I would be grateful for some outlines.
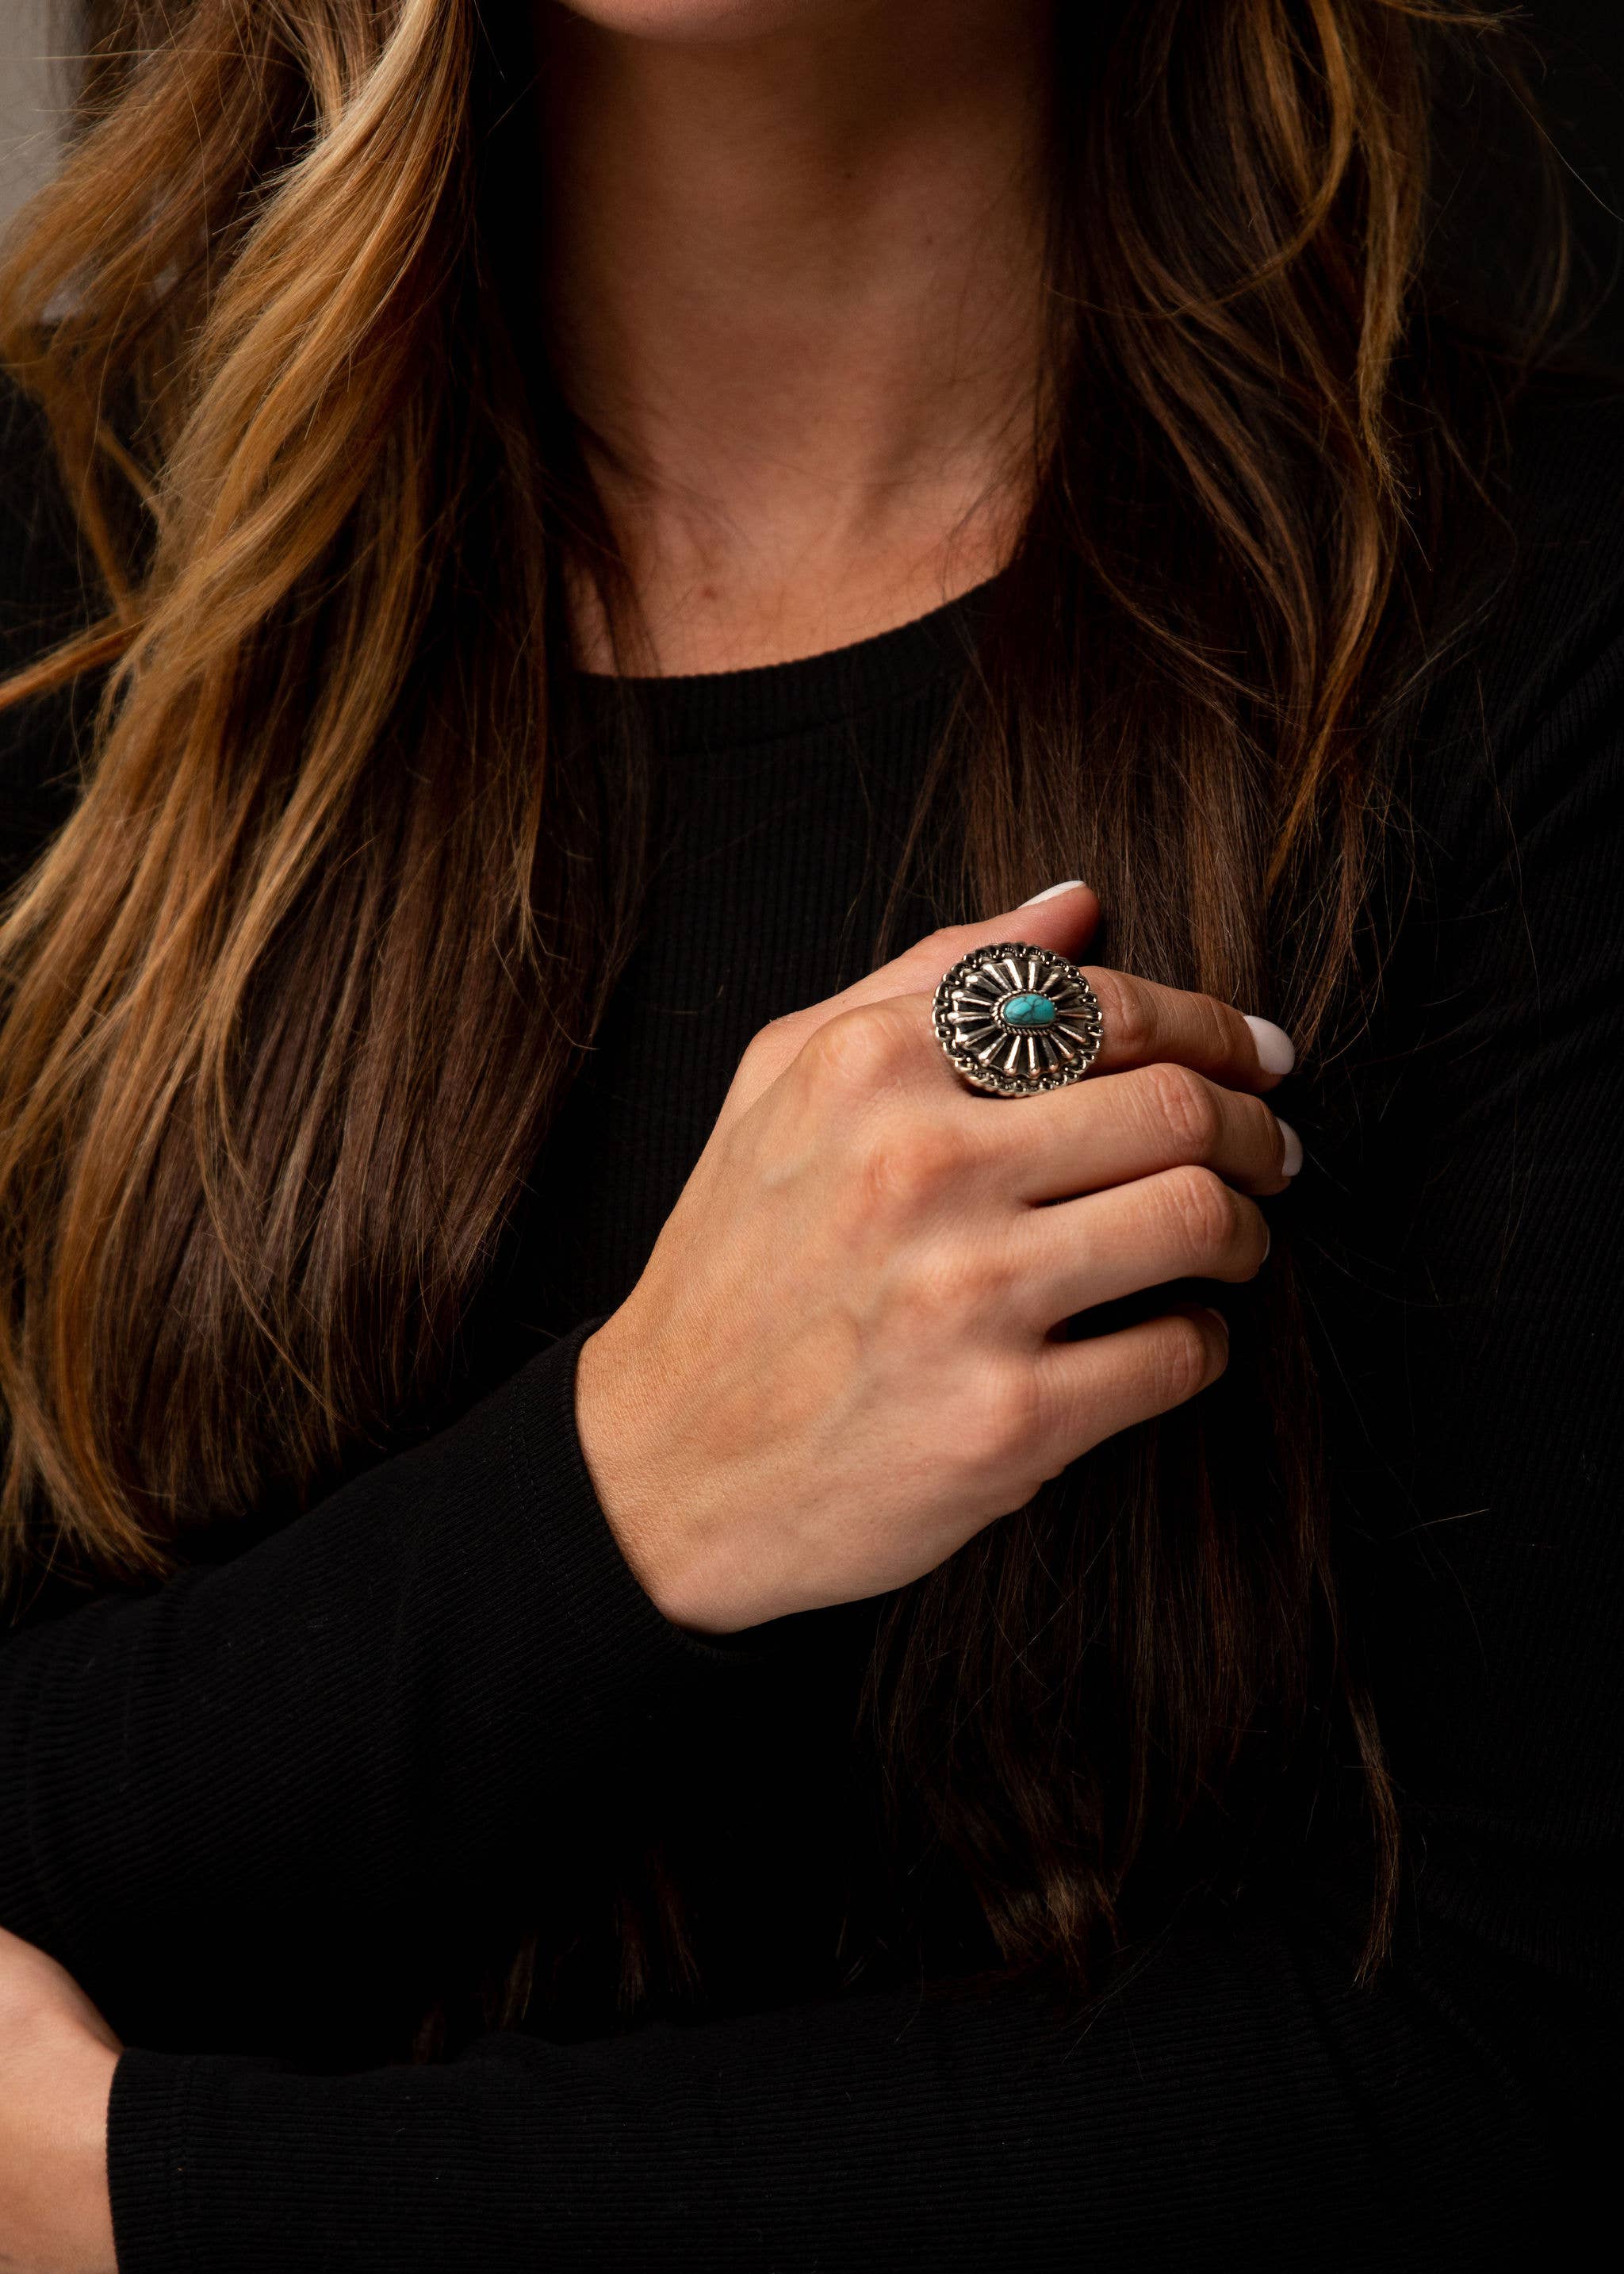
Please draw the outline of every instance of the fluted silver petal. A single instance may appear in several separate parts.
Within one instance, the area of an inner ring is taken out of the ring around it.
[[[939,983],[932,1006],[932,1023],[941,1046],[963,1079],[974,1088],[1004,1097],[1031,1095],[1071,1084],[1087,1073],[1100,1046],[1101,1024],[1099,1005],[1085,976],[1066,958],[1024,942],[988,946],[953,967]],[[1041,994],[1054,1002],[1056,1016],[1049,1028],[1010,1028],[1003,1019],[1003,1006],[1010,996]]]

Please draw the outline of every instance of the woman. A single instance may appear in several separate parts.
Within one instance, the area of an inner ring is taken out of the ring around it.
[[[1481,2265],[1549,2237],[1595,2168],[1620,1980],[1615,1343],[1620,945],[1610,918],[1624,733],[1624,427],[1606,399],[1536,372],[1537,318],[1447,225],[1472,201],[1447,122],[1505,64],[1491,22],[1374,0],[1153,0],[1095,11],[999,0],[602,0],[477,13],[470,0],[111,0],[92,12],[81,139],[11,248],[5,990],[0,1056],[7,1571],[1,1866],[0,2243],[29,2269],[1110,2265]],[[1007,941],[1087,965],[1102,1032],[1086,1077],[1017,1098],[975,1094],[936,1043],[932,994],[960,958]]]

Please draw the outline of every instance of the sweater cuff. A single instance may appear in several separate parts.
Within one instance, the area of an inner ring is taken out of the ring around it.
[[[108,2113],[108,2178],[118,2274],[192,2274],[197,2262],[191,2245],[185,2191],[187,2102],[194,2062],[189,2058],[126,2050],[115,2068]]]

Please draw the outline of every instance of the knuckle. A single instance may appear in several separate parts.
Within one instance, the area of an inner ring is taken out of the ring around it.
[[[1032,1465],[1041,1427],[1041,1393],[1035,1366],[1005,1363],[983,1385],[962,1426],[965,1433],[962,1449],[978,1467],[1001,1473],[1018,1469],[1023,1478]]]
[[[886,1211],[917,1212],[930,1207],[944,1192],[958,1184],[966,1165],[966,1144],[959,1133],[946,1126],[898,1115],[883,1117],[867,1134],[861,1150],[860,1180],[862,1196],[868,1203]]]
[[[1237,1198],[1237,1244],[1242,1254],[1242,1268],[1244,1277],[1254,1277],[1261,1269],[1270,1248],[1271,1237],[1267,1218],[1254,1202],[1243,1198]]]
[[[1211,1083],[1188,1067],[1175,1062],[1162,1062],[1145,1070],[1143,1078],[1153,1099],[1154,1111],[1182,1161],[1205,1163],[1215,1152],[1222,1133],[1222,1117],[1218,1099]]]
[[[986,924],[963,923],[940,926],[922,937],[919,945],[919,952],[929,959],[933,968],[940,958],[944,968],[960,960],[974,947],[990,938]]]
[[[809,1022],[808,1010],[801,1009],[780,1014],[766,1021],[752,1038],[748,1048],[754,1048],[764,1041],[771,1040],[780,1043],[803,1040]]]
[[[1211,1341],[1195,1320],[1181,1314],[1163,1321],[1152,1347],[1153,1394],[1162,1407],[1171,1407],[1188,1401],[1206,1387],[1214,1370]]]
[[[806,1036],[806,1014],[797,1011],[769,1021],[751,1036],[741,1054],[741,1065],[755,1071],[777,1071],[794,1058],[803,1045]]]
[[[1234,1242],[1238,1226],[1239,1197],[1211,1169],[1193,1163],[1169,1172],[1167,1183],[1168,1198],[1177,1216],[1181,1242],[1193,1260],[1208,1261],[1223,1255]]]
[[[1241,1094],[1236,1100],[1237,1110],[1244,1116],[1250,1143],[1255,1145],[1257,1155],[1271,1175],[1279,1176],[1282,1169],[1285,1156],[1285,1140],[1282,1125],[1269,1106],[1261,1100]]]
[[[979,1248],[966,1250],[957,1244],[929,1255],[917,1269],[908,1294],[914,1336],[926,1355],[963,1337],[966,1329],[981,1314],[996,1306],[1008,1281],[996,1258]]]
[[[1003,1307],[1019,1281],[1019,1274],[1016,1262],[1006,1249],[989,1241],[957,1245],[952,1269],[952,1281],[962,1313],[970,1317]]]
[[[1199,1048],[1203,1055],[1215,1061],[1226,1060],[1233,1055],[1233,1028],[1237,1015],[1229,1007],[1210,994],[1197,991],[1190,996]]]
[[[910,982],[933,990],[943,974],[976,948],[989,945],[994,937],[984,922],[942,926],[921,937],[892,968],[900,982]]]
[[[1154,1020],[1149,998],[1143,989],[1125,975],[1108,969],[1089,970],[1087,975],[1099,1000],[1106,1027],[1117,1057],[1132,1062],[1147,1055],[1154,1034]]]
[[[910,1055],[910,1038],[904,1022],[888,1003],[853,1008],[825,1021],[807,1039],[801,1054],[813,1080],[843,1093],[864,1093],[882,1088],[896,1078]]]

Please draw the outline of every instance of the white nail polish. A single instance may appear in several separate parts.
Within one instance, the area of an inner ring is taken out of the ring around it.
[[[1281,1119],[1278,1124],[1284,1141],[1282,1172],[1289,1178],[1295,1177],[1302,1168],[1304,1158],[1304,1148],[1297,1133],[1288,1124]]]
[[[1033,906],[1082,886],[1083,880],[1074,879],[1064,881],[1049,887],[1019,904],[1022,907]]]
[[[1245,1022],[1252,1032],[1259,1065],[1265,1073],[1283,1075],[1289,1073],[1295,1065],[1295,1047],[1284,1029],[1274,1023],[1253,1014],[1243,1014]]]

